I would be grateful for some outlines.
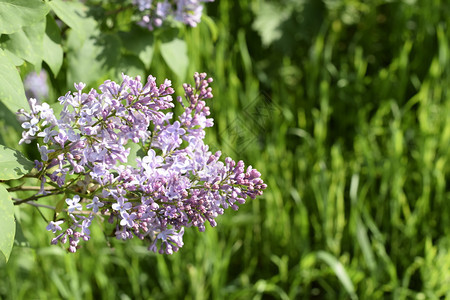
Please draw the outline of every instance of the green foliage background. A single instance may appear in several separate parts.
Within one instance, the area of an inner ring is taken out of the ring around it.
[[[8,264],[0,268],[0,297],[6,299],[364,299],[450,299],[450,185],[449,181],[450,111],[449,79],[450,3],[443,0],[345,0],[275,1],[261,0],[233,1],[217,0],[206,5],[207,14],[197,28],[161,31],[155,37],[143,31],[138,37],[144,36],[152,43],[176,43],[186,40],[186,48],[154,47],[146,49],[137,38],[121,38],[127,34],[126,24],[101,24],[108,33],[91,39],[74,30],[68,33],[62,72],[51,80],[53,101],[72,86],[73,81],[87,81],[93,86],[107,78],[118,77],[121,71],[151,73],[161,80],[167,76],[179,87],[195,71],[203,71],[214,77],[211,107],[216,126],[206,134],[212,148],[253,165],[262,173],[268,187],[263,197],[247,203],[237,212],[229,211],[219,219],[217,228],[207,228],[205,233],[187,230],[183,250],[171,256],[160,256],[147,251],[140,241],[123,243],[103,238],[100,224],[94,224],[93,238],[74,255],[49,244],[52,234],[44,230],[46,225],[34,207],[16,207],[16,218],[22,227],[16,229],[17,240]],[[2,108],[0,121],[2,144],[16,148],[21,129]],[[186,78],[165,62],[169,54],[182,60],[187,54]],[[81,52],[101,59],[99,64],[79,67],[86,59]],[[110,46],[105,53],[95,53],[98,44]],[[34,154],[31,149],[23,149],[31,159]],[[72,19],[66,23],[89,21]],[[53,71],[52,67],[44,63],[44,68]]]

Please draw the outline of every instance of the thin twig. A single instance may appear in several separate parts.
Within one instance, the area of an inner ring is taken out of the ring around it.
[[[52,206],[51,206],[37,203],[29,201],[30,202],[23,202],[26,204],[33,205],[31,206],[46,208],[54,210],[57,208]],[[22,199],[12,198],[14,200],[20,200]]]
[[[61,192],[52,193],[43,195],[34,195],[30,197],[23,199],[16,199],[18,200],[14,202],[14,205],[19,205],[26,202],[31,201],[37,200],[41,198],[46,197],[63,193],[63,192],[59,191]]]
[[[29,201],[30,202],[24,202],[22,203],[28,204],[35,207],[47,208],[49,209],[56,210],[56,207],[48,205],[41,204]],[[93,212],[91,211],[73,211],[72,214],[90,214]],[[11,199],[15,201],[19,200],[22,201],[21,199],[13,198]],[[95,213],[95,215],[102,217],[102,215],[98,213]],[[69,211],[66,209],[61,210],[65,212]],[[108,216],[111,214],[109,213],[104,214]]]

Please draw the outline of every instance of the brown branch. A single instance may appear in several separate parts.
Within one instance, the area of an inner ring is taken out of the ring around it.
[[[22,185],[20,186],[13,187],[7,188],[8,193],[9,192],[16,191],[37,191],[41,190],[41,187],[33,186],[22,186]],[[44,190],[47,191],[53,191],[57,189],[49,187],[48,187],[44,187]]]
[[[23,202],[26,204],[33,205],[31,206],[46,208],[54,210],[57,208],[52,206],[37,203],[33,202],[30,202],[30,201],[28,202]],[[14,200],[20,200],[22,199],[12,198]]]
[[[24,199],[20,199],[14,198],[12,199],[16,201],[14,201],[14,205],[19,205],[23,203],[26,203],[30,201],[34,201],[44,197],[52,196],[55,195],[64,193],[60,191],[60,192],[53,193],[42,195],[34,195]]]

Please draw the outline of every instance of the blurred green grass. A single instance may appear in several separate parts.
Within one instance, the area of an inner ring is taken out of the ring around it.
[[[250,0],[237,2],[219,1],[207,5],[208,14],[216,24],[217,28],[204,21],[199,26],[186,32],[190,61],[189,72],[204,71],[214,77],[211,107],[216,126],[207,132],[207,140],[213,149],[252,165],[260,171],[269,187],[262,198],[248,201],[238,212],[229,211],[219,219],[217,228],[208,228],[204,234],[187,229],[183,250],[171,256],[159,256],[147,251],[140,241],[123,243],[104,239],[100,228],[93,230],[92,239],[74,255],[48,244],[52,235],[44,230],[46,224],[32,207],[21,207],[20,222],[31,247],[14,247],[9,264],[0,268],[0,297],[7,299],[348,299],[450,299],[450,193],[449,189],[450,97],[446,91],[449,84],[449,2],[436,0],[398,1],[371,0],[275,1]],[[164,76],[171,73],[157,57],[150,68],[155,76]]]

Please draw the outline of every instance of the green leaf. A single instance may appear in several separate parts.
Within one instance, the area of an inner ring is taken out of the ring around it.
[[[142,152],[141,146],[138,144],[131,141],[129,141],[125,146],[125,148],[129,148],[130,149],[130,153],[129,153],[126,165],[131,165],[129,166],[137,167],[136,157],[140,157],[139,153]]]
[[[180,80],[184,80],[186,76],[188,65],[189,60],[188,59],[186,42],[184,40],[177,38],[170,39],[172,40],[162,42],[160,48],[162,57],[172,71],[178,76]]]
[[[65,198],[61,198],[63,199],[60,199],[57,203],[55,207],[55,213],[58,214],[63,210],[65,203]]]
[[[141,60],[137,57],[133,55],[123,55],[120,59],[119,63],[117,65],[116,69],[117,77],[120,78],[122,73],[131,77],[133,77],[140,76],[143,81],[145,81],[147,77],[145,70],[145,67]]]
[[[93,18],[86,18],[86,12],[88,9],[83,3],[75,1],[52,0],[52,1],[48,3],[51,8],[55,13],[64,23],[75,31],[76,31],[81,43],[85,39],[92,30],[96,27],[96,23]]]
[[[345,269],[341,263],[334,256],[327,252],[323,251],[318,251],[317,254],[317,258],[318,258],[324,261],[332,269],[339,280],[349,295],[351,299],[357,299],[357,296],[355,292],[354,286]]]
[[[207,25],[209,29],[211,34],[211,38],[213,42],[217,41],[218,35],[218,28],[215,22],[208,16],[204,14],[203,16],[202,14],[202,22],[203,22]]]
[[[34,24],[32,26],[24,27],[16,32],[8,36],[6,41],[2,43],[2,47],[8,50],[15,55],[29,62],[35,66],[39,70],[41,66],[43,53],[43,43],[45,31],[45,19],[42,19],[41,21]]]
[[[111,34],[107,34],[96,31],[93,36],[86,39],[82,45],[80,45],[79,40],[73,32],[70,33],[68,39],[68,44],[69,50],[67,55],[68,67],[68,74],[67,79],[69,85],[73,85],[74,82],[83,82],[87,84],[93,84],[97,82],[101,82],[107,78],[116,65],[119,59],[120,54],[121,42],[117,35]]]
[[[11,112],[15,113],[21,108],[26,108],[29,106],[26,98],[24,89],[22,81],[18,72],[14,64],[7,58],[9,58],[1,48],[0,51],[0,100]]]
[[[139,57],[139,58],[144,64],[147,69],[149,70],[152,59],[154,51],[154,43],[153,32],[139,26],[134,26],[130,32],[121,32],[119,36],[126,51]]]
[[[23,154],[16,150],[7,147],[3,145],[0,145],[0,180],[4,180],[17,179],[29,173],[29,172],[33,167],[33,163],[26,158]]]
[[[47,17],[46,29],[44,38],[43,42],[44,46],[43,46],[45,50],[43,54],[43,59],[48,65],[53,73],[54,77],[58,74],[63,62],[63,50],[61,46],[61,35],[60,30],[53,18],[49,14]]]
[[[63,106],[59,101],[51,104],[50,105],[50,106],[53,110],[55,116],[60,116],[60,114],[64,106]]]
[[[125,9],[121,10],[115,14],[115,26],[113,26],[119,30],[117,31],[129,31],[131,27],[136,26],[137,26],[133,20],[135,14],[135,10],[132,8],[128,8],[130,9]]]
[[[9,258],[14,243],[15,233],[14,207],[14,206],[11,198],[7,190],[2,186],[0,186],[0,243],[0,265],[1,265],[7,262]]]
[[[21,66],[24,62],[24,60],[14,54],[7,49],[3,49],[4,53],[7,57],[7,58],[10,62],[14,64],[14,66]]]
[[[10,34],[15,32],[25,26],[29,26],[37,22],[45,17],[49,11],[49,8],[46,3],[40,0],[0,0],[0,34]]]

